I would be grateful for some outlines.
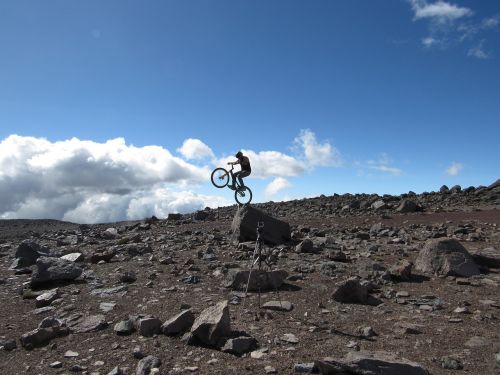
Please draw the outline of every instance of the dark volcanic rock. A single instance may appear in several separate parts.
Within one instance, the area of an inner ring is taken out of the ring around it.
[[[321,374],[340,374],[338,375],[347,374],[380,375],[429,375],[428,371],[418,363],[411,362],[405,359],[397,359],[393,353],[383,352],[374,352],[360,351],[358,352],[349,352],[344,359],[338,360],[330,360],[316,361],[315,366]]]
[[[70,261],[58,258],[45,257],[41,257],[36,260],[37,269],[32,276],[31,281],[31,286],[37,286],[47,282],[60,281],[71,281],[79,277],[83,271],[78,265]]]
[[[397,263],[388,269],[391,277],[392,278],[398,281],[407,281],[411,280],[412,271],[413,263],[407,260],[402,260]]]
[[[335,301],[345,303],[353,303],[366,304],[368,301],[368,288],[365,286],[360,284],[359,280],[354,277],[338,284],[335,290],[332,295],[332,297]]]
[[[24,240],[18,247],[15,254],[16,262],[14,268],[20,268],[30,266],[35,264],[37,259],[42,256],[49,256],[49,250],[40,246],[37,242],[29,240]]]
[[[100,315],[92,315],[85,317],[80,321],[76,325],[72,326],[72,330],[76,333],[82,333],[95,332],[106,328],[108,324],[107,323],[104,315],[98,314]]]
[[[479,274],[480,272],[472,257],[465,248],[456,239],[436,239],[432,240],[428,240],[416,259],[415,265],[416,269],[425,273],[429,273],[441,276],[457,275],[456,276],[468,277]]]
[[[279,289],[288,275],[286,271],[282,270],[264,271],[266,270],[252,270],[250,276],[250,270],[231,269],[227,274],[224,284],[225,287],[234,290],[246,291],[248,282],[248,291],[274,291]]]
[[[286,222],[274,218],[251,206],[246,206],[242,207],[239,207],[233,219],[232,228],[233,237],[240,242],[251,241],[255,241],[257,237],[257,228],[258,222],[263,222],[264,224],[262,236],[264,242],[272,245],[281,244],[290,240],[291,238],[291,234],[290,225]]]
[[[499,251],[492,247],[488,247],[477,251],[472,256],[475,262],[479,265],[488,267],[493,268],[500,268],[500,251]]]
[[[420,211],[420,209],[419,205],[412,200],[404,199],[396,209],[397,212],[404,213],[408,213]]]
[[[228,339],[224,345],[221,349],[221,351],[233,354],[240,355],[248,352],[257,345],[257,341],[254,337],[242,336],[241,337],[233,338]]]
[[[196,318],[191,329],[191,336],[205,345],[214,346],[221,346],[231,334],[230,319],[228,304],[228,300],[222,301],[202,311],[200,315]]]
[[[23,347],[27,349],[31,349],[35,347],[42,346],[46,344],[51,340],[57,337],[67,335],[69,332],[69,330],[62,321],[51,317],[44,319],[35,330],[26,333],[21,336],[20,340]]]
[[[139,362],[136,369],[136,375],[148,375],[150,374],[152,369],[154,368],[158,368],[161,364],[161,360],[159,358],[152,356],[147,356],[139,361]]]
[[[166,321],[161,327],[162,332],[167,335],[175,335],[187,331],[192,325],[195,319],[195,317],[191,310],[185,310]]]

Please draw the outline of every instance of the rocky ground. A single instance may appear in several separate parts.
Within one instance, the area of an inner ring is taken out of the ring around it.
[[[168,219],[93,225],[80,225],[49,220],[0,220],[0,374],[244,374],[292,374],[297,373],[356,374],[405,374],[500,374],[500,181],[486,187],[442,187],[439,192],[393,196],[361,195],[326,196],[289,202],[258,204],[240,210],[236,206],[204,210],[190,215],[170,215]],[[261,271],[255,266],[250,278],[249,293],[245,296],[249,265],[254,254],[257,222],[264,221]]]

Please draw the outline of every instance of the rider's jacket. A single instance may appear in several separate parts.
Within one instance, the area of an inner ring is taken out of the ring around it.
[[[248,157],[244,156],[243,156],[240,161],[241,169],[242,171],[246,171],[251,172],[251,167],[250,162]]]

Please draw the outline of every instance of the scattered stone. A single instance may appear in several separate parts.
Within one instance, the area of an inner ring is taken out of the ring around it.
[[[72,330],[76,333],[82,333],[95,332],[104,329],[108,326],[104,315],[92,315],[85,317],[80,321],[76,324],[72,326]]]
[[[263,308],[268,310],[279,311],[283,311],[288,312],[293,310],[293,305],[291,302],[287,301],[269,301],[265,303],[264,303],[262,307]]]
[[[412,200],[404,199],[396,209],[397,212],[404,213],[409,213],[416,212],[421,210],[420,206],[415,202]]]
[[[119,335],[126,335],[130,334],[135,331],[135,327],[134,322],[130,319],[126,319],[128,320],[123,320],[115,324],[114,329],[115,333]]]
[[[221,351],[233,354],[240,355],[248,352],[252,350],[252,348],[256,346],[257,342],[255,338],[246,336],[239,337],[233,338],[228,339],[222,348]]]
[[[321,374],[354,374],[387,375],[394,374],[417,375],[429,375],[428,371],[418,363],[412,362],[405,359],[397,359],[393,353],[381,352],[354,351],[348,353],[344,359],[338,360],[330,359],[328,360],[316,361],[315,364]]]
[[[54,368],[62,368],[63,365],[62,362],[58,361],[56,361],[49,364],[49,367]]]
[[[17,344],[15,339],[1,339],[0,337],[0,349],[3,350],[7,351],[11,351],[17,348]]]
[[[121,285],[123,286],[119,286],[110,288],[103,288],[93,289],[90,293],[91,295],[95,295],[99,297],[119,296],[122,297],[126,294],[128,290],[128,286],[124,285]]]
[[[464,345],[467,347],[472,349],[476,349],[484,347],[490,345],[490,341],[486,338],[479,336],[472,336]]]
[[[194,315],[190,309],[184,311],[166,321],[161,327],[162,332],[167,335],[174,335],[182,333],[188,330],[193,324],[195,319]]]
[[[460,360],[457,359],[449,356],[446,356],[441,358],[441,367],[445,369],[454,370],[459,370],[463,369],[463,366]]]
[[[55,287],[55,289],[50,290],[36,297],[35,302],[37,308],[44,307],[50,305],[52,302],[60,297],[59,289]]]
[[[412,271],[413,263],[407,260],[403,260],[401,261],[400,261],[396,264],[391,267],[390,266],[389,273],[391,277],[391,278],[397,281],[410,281],[412,276]]]
[[[116,303],[112,302],[103,302],[99,304],[99,309],[104,312],[108,312],[113,311],[116,306]]]
[[[305,373],[309,374],[313,373],[317,373],[318,370],[314,362],[310,363],[304,363],[294,364],[294,365],[293,369],[294,373]]]
[[[67,260],[71,262],[80,262],[84,260],[84,257],[82,253],[69,253],[71,254],[67,254],[61,257],[61,259]]]
[[[343,303],[353,303],[366,304],[368,301],[368,288],[360,283],[358,279],[354,277],[337,284],[336,288],[333,293],[332,297],[335,301]]]
[[[280,337],[280,340],[286,342],[294,344],[297,344],[299,341],[297,337],[293,334],[289,333],[287,333]]]
[[[61,321],[52,317],[48,317],[43,320],[35,330],[26,333],[21,336],[20,340],[23,347],[27,349],[33,349],[31,348],[42,346],[46,344],[56,337],[67,335],[69,331],[68,327]]]
[[[225,279],[224,286],[233,290],[245,291],[248,283],[248,291],[275,291],[279,289],[288,275],[287,271],[281,270],[266,271],[264,270],[251,270],[230,269]]]
[[[313,242],[310,238],[306,238],[296,246],[295,251],[298,253],[318,253],[319,249],[315,246]]]
[[[150,337],[156,334],[160,333],[160,328],[162,324],[160,320],[158,318],[152,317],[144,317],[146,318],[142,318],[138,319],[137,323],[137,327],[139,334],[146,337]]]
[[[155,368],[159,368],[161,364],[161,360],[158,358],[150,355],[140,360],[137,366],[136,373],[136,375],[149,375],[151,374],[153,369]]]
[[[64,357],[67,358],[74,358],[79,356],[79,353],[74,351],[69,350],[65,352]]]
[[[128,272],[124,272],[120,277],[120,281],[123,282],[128,283],[132,283],[136,281],[137,279],[135,272],[131,271],[126,271]]]

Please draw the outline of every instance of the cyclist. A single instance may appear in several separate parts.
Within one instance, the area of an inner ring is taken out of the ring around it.
[[[233,175],[232,185],[228,186],[233,190],[237,189],[236,188],[235,185],[236,179],[237,177],[241,186],[244,186],[243,179],[245,177],[249,176],[251,173],[251,167],[250,162],[248,157],[243,155],[242,151],[238,151],[235,156],[238,160],[234,162],[230,162],[227,164],[233,165],[240,164],[241,166],[241,170],[237,172]]]

